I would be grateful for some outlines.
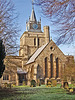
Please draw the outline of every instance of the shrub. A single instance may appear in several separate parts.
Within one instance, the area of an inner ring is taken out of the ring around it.
[[[31,80],[31,87],[36,87],[36,81],[35,80]]]
[[[17,85],[13,84],[12,83],[11,87],[15,87]]]
[[[52,86],[57,86],[57,81],[54,79],[52,79],[51,82],[52,82]]]
[[[24,87],[26,85],[24,80],[22,84]]]
[[[7,83],[4,83],[4,88],[7,88]]]
[[[73,88],[70,88],[69,91],[71,94],[73,92]]]
[[[8,82],[7,87],[11,88],[13,86],[11,85],[13,84],[9,83]]]

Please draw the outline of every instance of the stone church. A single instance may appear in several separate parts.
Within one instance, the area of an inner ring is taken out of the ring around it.
[[[22,35],[20,39],[20,45],[19,56],[7,56],[5,60],[6,67],[2,77],[0,80],[0,84],[9,83],[11,83],[17,85],[22,85],[22,84],[24,80],[27,85],[30,85],[30,81],[35,79],[36,83],[38,79],[43,80],[44,80],[46,84],[46,80],[48,79],[52,79],[61,80],[62,76],[62,74],[64,71],[65,65],[66,67],[66,63],[70,57],[70,60],[74,59],[73,56],[68,56],[64,55],[62,51],[59,48],[53,41],[52,39],[50,40],[49,26],[44,26],[43,28],[44,32],[42,32],[41,27],[41,19],[38,21],[37,21],[35,13],[34,8],[32,8],[31,17],[29,17],[29,21],[26,22],[26,30]]]

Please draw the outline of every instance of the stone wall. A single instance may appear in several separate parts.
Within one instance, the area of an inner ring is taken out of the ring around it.
[[[17,71],[17,67],[23,68],[22,67],[22,57],[18,56],[6,56],[4,63],[5,63],[5,70],[4,70],[2,78],[0,79],[1,81],[0,80],[1,83],[0,84],[8,83],[12,83],[13,84],[18,85]],[[8,79],[7,77],[8,75]],[[4,80],[3,78],[4,76]]]
[[[57,75],[56,70],[56,58],[58,58],[59,59],[58,64],[58,72],[59,70],[57,79],[60,79],[62,74],[62,70],[64,70],[65,63],[67,60],[66,56],[65,56],[61,50],[57,47],[55,43],[51,40],[50,42],[38,56],[35,61],[34,63],[29,64],[25,66],[24,65],[24,69],[32,68],[33,65],[35,67],[36,65],[36,72],[37,70],[36,79],[34,75],[34,77],[36,80],[37,82],[37,78],[47,78],[47,79],[51,78],[51,69],[50,55],[53,54],[53,77],[52,78],[56,78],[56,73]],[[47,77],[45,77],[45,59],[47,56],[47,64],[48,70],[47,68],[48,73],[47,71],[48,75]],[[40,66],[40,71],[38,71],[38,66]]]
[[[47,26],[44,27],[44,32],[38,33],[40,32],[24,32],[20,39],[20,46],[19,55],[21,56],[25,56],[23,57],[28,56],[28,60],[32,55],[35,51],[36,51],[38,47],[40,47],[45,44],[49,42],[49,27]],[[36,45],[34,45],[34,38],[36,41]],[[39,40],[39,46],[38,43],[38,38]],[[26,50],[26,48],[27,48],[27,49]]]

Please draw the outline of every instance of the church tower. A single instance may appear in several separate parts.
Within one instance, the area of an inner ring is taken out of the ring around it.
[[[49,43],[49,26],[44,26],[44,32],[41,31],[41,19],[40,17],[40,21],[37,21],[34,9],[33,2],[32,3],[32,8],[31,17],[29,17],[29,21],[26,22],[26,30],[23,34],[20,39],[20,45],[19,56],[23,56],[24,58],[24,64],[27,62],[37,49],[41,47],[43,45],[47,43]]]

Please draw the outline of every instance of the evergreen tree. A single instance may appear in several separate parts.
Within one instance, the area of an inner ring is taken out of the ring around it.
[[[5,45],[4,47],[3,42],[0,38],[0,78],[1,78],[4,71],[5,70],[4,59],[6,55],[5,50]]]

